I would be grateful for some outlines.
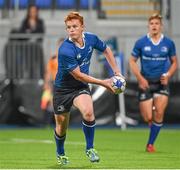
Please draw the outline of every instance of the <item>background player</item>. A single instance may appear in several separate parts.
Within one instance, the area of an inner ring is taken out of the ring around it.
[[[64,147],[64,143],[66,136],[66,131],[68,127],[69,119],[69,115],[70,109],[72,105],[79,109],[82,115],[82,126],[86,141],[86,154],[91,162],[99,162],[100,158],[97,152],[94,148],[95,118],[93,108],[93,103],[88,85],[90,83],[97,84],[103,86],[113,93],[114,91],[111,85],[111,79],[101,80],[93,77],[89,75],[90,60],[94,49],[96,49],[103,52],[111,67],[115,74],[121,75],[119,69],[116,64],[113,54],[110,48],[102,41],[95,35],[91,33],[84,32],[84,21],[82,16],[77,12],[71,12],[66,16],[65,21],[66,29],[68,37],[62,44],[59,49],[58,56],[58,70],[55,81],[53,102],[54,106],[56,127],[55,130],[55,138],[57,150],[57,155],[58,163],[62,165],[68,163],[68,158],[65,154]]]
[[[63,38],[60,38],[57,42],[55,51],[51,56],[47,64],[45,71],[44,78],[44,82],[43,91],[41,99],[41,109],[45,111],[45,119],[46,123],[51,124],[52,122],[52,113],[54,113],[53,106],[52,98],[53,94],[53,86],[57,71],[58,67],[58,51],[59,47],[64,40]]]
[[[136,77],[139,85],[139,101],[140,111],[145,121],[150,123],[150,132],[149,139],[147,143],[146,152],[154,152],[155,150],[153,145],[163,124],[163,118],[166,107],[168,103],[169,90],[168,83],[170,79],[175,72],[177,68],[177,61],[175,45],[173,41],[162,34],[162,18],[159,14],[155,14],[149,17],[148,24],[149,33],[143,37],[136,41],[129,61],[130,67],[132,71]],[[140,71],[136,62],[140,58],[141,65],[141,71]],[[153,111],[153,105],[155,110]]]

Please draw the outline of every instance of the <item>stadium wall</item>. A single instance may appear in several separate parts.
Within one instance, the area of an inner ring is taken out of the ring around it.
[[[87,11],[83,10],[79,11],[84,15],[86,24],[86,31],[94,32],[104,39],[108,39],[108,38],[113,36],[117,37],[119,46],[119,51],[123,52],[125,56],[125,63],[126,65],[131,52],[133,45],[137,38],[141,37],[144,34],[146,34],[147,28],[147,20],[140,19],[138,20],[118,20],[116,19],[112,20],[101,19],[97,19],[97,15],[96,11]],[[63,22],[65,15],[69,12],[66,10],[58,10],[53,12],[53,13],[49,10],[41,10],[40,13],[41,18],[43,18],[46,26],[46,34],[44,40],[44,46],[45,62],[47,61],[50,55],[50,51],[51,43],[53,43],[57,37],[62,37],[66,36],[66,32],[64,30],[64,22]],[[4,74],[4,70],[2,57],[2,53],[4,45],[7,41],[10,30],[15,27],[17,28],[20,24],[26,12],[25,10],[21,10],[15,14],[12,10],[10,13],[11,19],[1,19],[0,26],[0,35],[1,39],[0,44],[0,74]],[[180,43],[180,23],[177,22],[180,5],[180,1],[176,0],[172,0],[171,3],[171,19],[170,21],[165,18],[164,27],[165,25],[165,33],[174,39],[177,47],[177,53],[180,54],[180,50],[178,46]],[[92,69],[92,73],[92,74],[101,75],[102,67],[99,69]],[[97,64],[96,59],[93,59],[93,63],[92,68]],[[180,80],[180,68],[178,76],[179,75],[178,79]],[[133,75],[130,79],[134,80]]]

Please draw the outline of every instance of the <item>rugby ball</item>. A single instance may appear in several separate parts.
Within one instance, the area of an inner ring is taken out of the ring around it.
[[[112,79],[112,86],[115,91],[115,94],[119,94],[125,91],[126,87],[126,83],[125,79],[119,76],[114,76],[110,79]]]

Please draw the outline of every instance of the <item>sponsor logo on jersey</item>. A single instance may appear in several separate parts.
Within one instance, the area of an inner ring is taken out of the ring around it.
[[[145,46],[144,49],[144,51],[151,51],[151,47],[149,46]]]
[[[90,63],[90,61],[86,58],[85,58],[80,65],[80,67],[85,65],[89,65]]]
[[[152,54],[153,57],[159,57],[161,55],[157,54]]]
[[[159,61],[163,61],[167,59],[166,57],[159,57],[159,55],[153,54],[152,56],[154,57],[150,57],[142,56],[142,59],[145,60]]]

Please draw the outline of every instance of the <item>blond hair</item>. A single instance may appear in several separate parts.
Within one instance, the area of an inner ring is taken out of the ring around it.
[[[155,13],[151,15],[148,20],[149,22],[154,19],[156,19],[160,20],[161,24],[162,22],[162,17],[159,13]]]

